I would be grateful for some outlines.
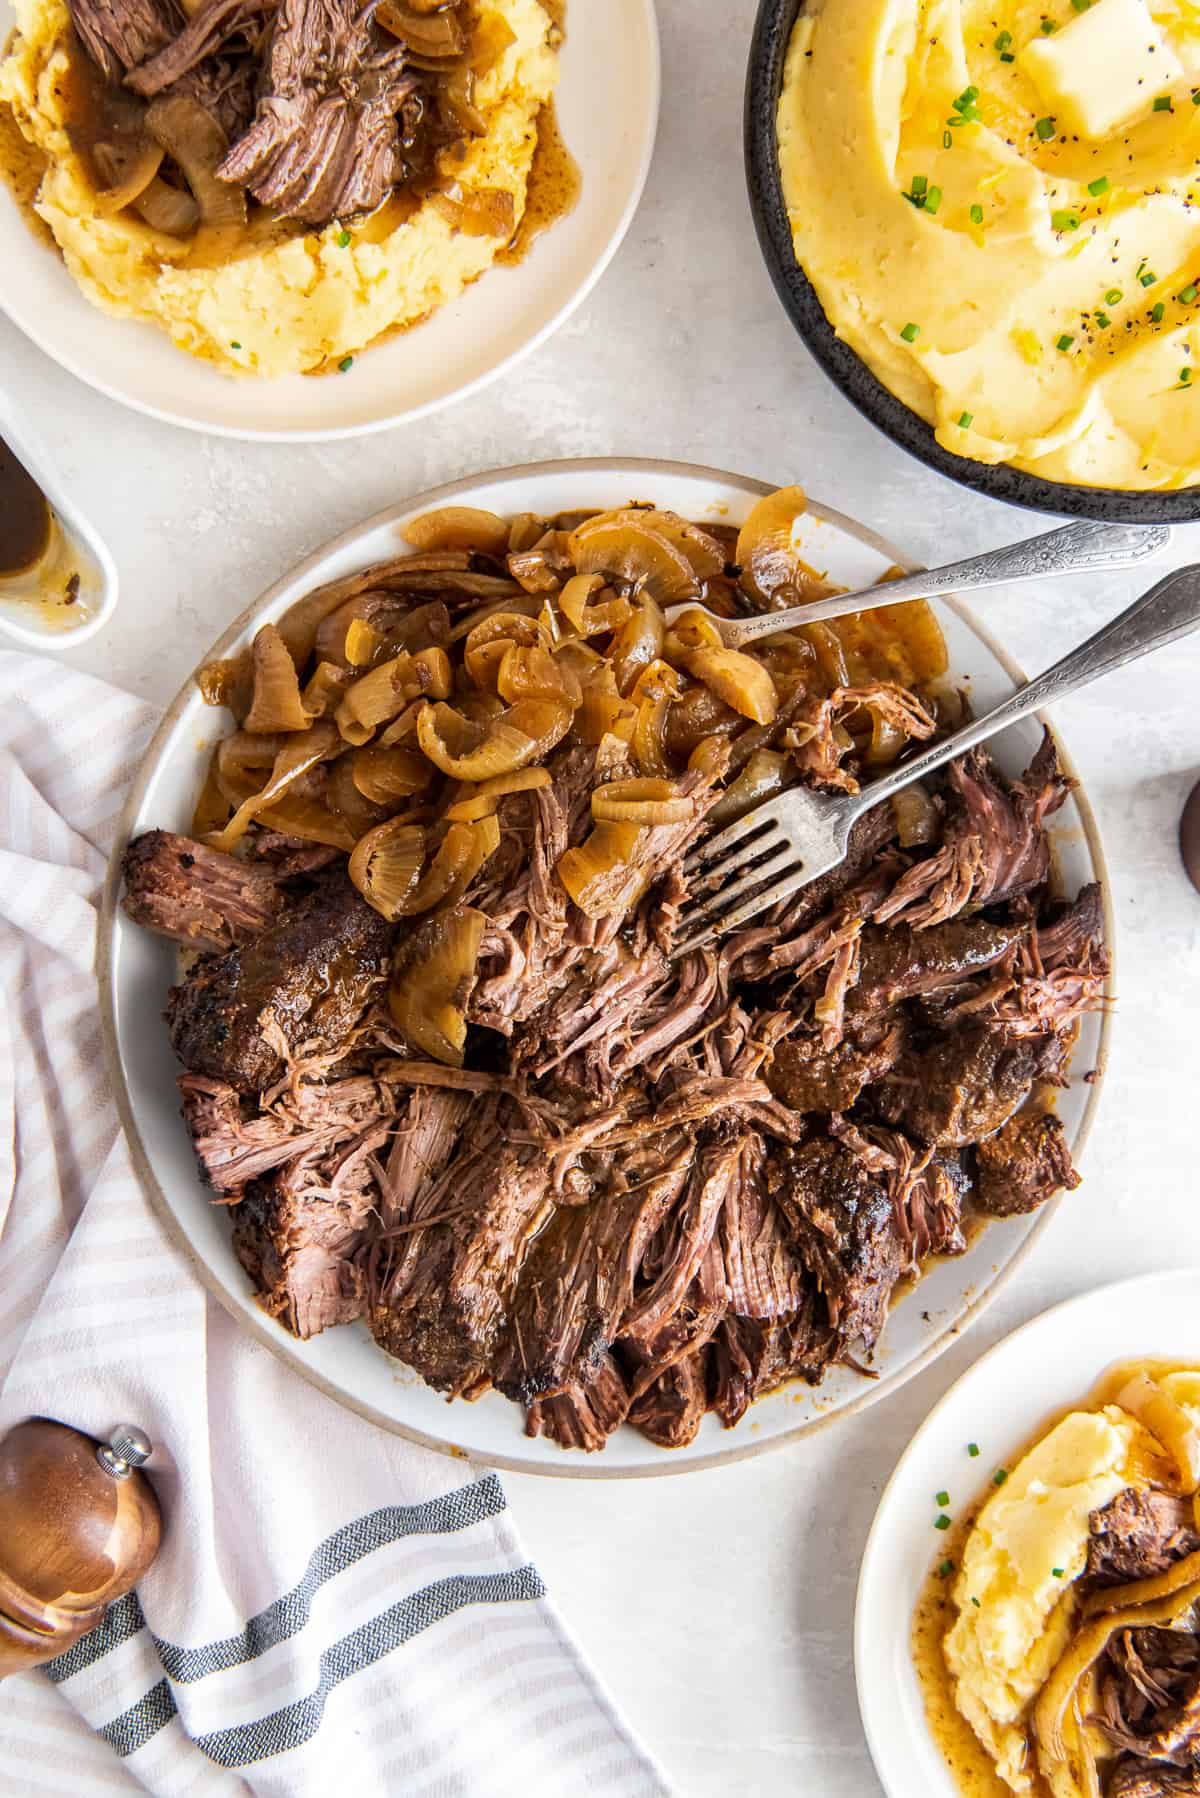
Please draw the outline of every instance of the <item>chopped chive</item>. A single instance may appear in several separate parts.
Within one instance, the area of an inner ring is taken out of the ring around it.
[[[1170,96],[1164,95],[1155,98],[1153,104],[1153,112],[1170,112],[1173,110],[1172,103]]]
[[[977,1608],[981,1608],[980,1600],[975,1596],[971,1596],[971,1603]]]
[[[920,326],[913,322],[909,322],[900,330],[900,335],[903,340],[911,344],[916,339],[920,332]]]
[[[1165,307],[1164,303],[1160,301],[1155,304],[1150,310],[1149,315],[1153,323],[1157,324],[1162,322],[1165,311]]]
[[[995,1471],[993,1475],[993,1482],[997,1487],[1001,1486],[1007,1481],[1008,1473],[1006,1469],[1000,1468]],[[1061,338],[1059,341],[1059,347],[1063,347],[1063,342]],[[1067,342],[1074,341],[1068,338]]]
[[[1002,53],[1007,50],[1013,41],[1012,33],[1007,30],[1001,30],[994,39],[993,46],[997,52]]]
[[[954,1569],[954,1565],[951,1560],[946,1559],[938,1566],[937,1571],[938,1576],[944,1579],[950,1575]]]
[[[1080,13],[1085,12],[1090,6],[1093,0],[1071,0],[1072,7],[1075,12]]]
[[[1095,319],[1099,328],[1104,329],[1108,329],[1111,324],[1111,320],[1108,314],[1100,309],[1095,314]]]
[[[1179,370],[1179,385],[1186,386],[1190,384],[1192,379],[1192,372],[1190,368],[1185,366]]]
[[[935,1520],[934,1525],[935,1529],[942,1531],[948,1530],[951,1526],[951,1520],[949,1516],[942,1512]]]
[[[964,410],[959,416],[956,422],[960,428],[965,430],[969,428],[973,422],[973,413]],[[938,1499],[941,1504],[949,1501],[947,1500]]]
[[[1088,191],[1092,196],[1097,197],[1107,192],[1110,186],[1109,179],[1105,176],[1101,176],[1088,184]]]
[[[935,214],[939,209],[942,198],[942,190],[936,185],[928,188],[925,200],[925,210],[931,214]]]
[[[980,1454],[980,1449],[977,1443],[972,1442],[967,1445],[967,1453],[972,1458],[977,1458]]]
[[[1057,1567],[1052,1569],[1052,1573],[1053,1577],[1060,1579],[1064,1577],[1065,1569]]]
[[[1123,292],[1118,288],[1111,288],[1105,292],[1104,297],[1105,303],[1113,307],[1120,302],[1123,297]]]
[[[1080,215],[1072,209],[1061,209],[1052,211],[1050,221],[1053,229],[1058,233],[1076,230],[1081,222]]]
[[[336,240],[339,247],[344,248],[348,247],[351,241],[351,235],[348,230],[342,229],[339,233]]]
[[[1057,23],[1048,19],[1042,19],[1040,26],[1041,33],[1045,35],[1053,35],[1057,30]]]
[[[1200,106],[1200,88],[1195,88],[1191,90],[1191,100],[1193,105]]]
[[[976,225],[982,225],[984,216],[983,209],[981,205],[977,203],[971,205],[969,212],[969,216],[972,223]]]
[[[943,1491],[935,1495],[935,1502],[940,1508],[945,1509],[950,1504],[950,1498],[948,1492]]]
[[[1196,284],[1190,282],[1175,296],[1181,304],[1190,305],[1196,301],[1198,290]]]
[[[352,365],[354,360],[353,356],[349,355],[340,360],[338,364],[338,370],[343,373],[348,372]]]
[[[927,189],[928,184],[927,177],[923,175],[917,175],[912,178],[911,190],[914,195],[919,196],[923,196]]]
[[[240,342],[235,340],[231,340],[230,347],[235,350],[239,350],[243,347]]]
[[[1037,137],[1043,142],[1051,140],[1055,135],[1055,119],[1051,116],[1046,116],[1036,119],[1034,129]]]
[[[947,149],[951,148],[953,143],[951,132],[948,129],[943,132],[943,147]]]
[[[1013,63],[1015,60],[1015,56],[1010,52],[1002,52],[1000,58],[1000,60],[1005,63]]]
[[[1157,282],[1158,276],[1152,271],[1148,270],[1138,277],[1142,287],[1147,288]]]

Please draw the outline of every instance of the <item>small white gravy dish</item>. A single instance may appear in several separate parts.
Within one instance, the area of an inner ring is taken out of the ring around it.
[[[5,393],[0,390],[0,519],[7,513],[0,578],[0,635],[28,647],[42,649],[74,647],[95,635],[111,617],[118,599],[118,572],[106,545],[67,495],[48,456]]]

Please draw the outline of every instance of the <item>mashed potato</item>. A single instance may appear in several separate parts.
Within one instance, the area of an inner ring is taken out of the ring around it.
[[[154,321],[183,349],[233,372],[272,376],[329,367],[389,331],[411,324],[453,298],[490,267],[509,238],[459,232],[429,202],[389,230],[349,227],[350,243],[341,245],[341,224],[264,243],[219,266],[188,266],[189,244],[154,231],[127,213],[101,218],[94,209],[92,186],[68,139],[62,107],[55,90],[69,18],[66,0],[16,0],[18,34],[0,70],[0,101],[7,102],[24,136],[50,159],[36,203],[78,284],[94,303],[113,314]],[[487,123],[486,135],[472,141],[454,173],[463,190],[502,189],[511,194],[520,221],[537,139],[537,115],[553,96],[558,59],[548,40],[550,20],[537,0],[485,0],[481,13],[500,12],[516,38],[476,88],[476,103]]]
[[[1126,1489],[1170,1482],[1173,1471],[1161,1445],[1140,1422],[1113,1403],[1096,1410],[1071,1413],[1032,1448],[983,1505],[963,1547],[953,1594],[956,1618],[945,1637],[944,1652],[959,1712],[966,1718],[1006,1784],[1017,1794],[1034,1792],[1027,1725],[1031,1706],[1065,1649],[1076,1625],[1078,1606],[1074,1585],[1087,1567],[1090,1516]],[[1200,1373],[1184,1369],[1158,1379],[1159,1388],[1200,1422]]]
[[[796,252],[833,326],[891,391],[932,425],[944,448],[984,462],[1005,462],[1053,480],[1130,489],[1171,488],[1200,481],[1200,37],[1191,8],[1166,0],[840,0],[811,0],[792,35],[778,117],[781,170]]]

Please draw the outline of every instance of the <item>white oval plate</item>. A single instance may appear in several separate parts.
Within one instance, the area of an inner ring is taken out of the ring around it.
[[[33,342],[76,376],[113,399],[162,420],[217,435],[277,441],[327,440],[364,434],[416,418],[479,389],[537,346],[581,303],[613,257],[634,215],[649,167],[657,122],[660,80],[659,47],[653,0],[575,0],[569,7],[556,104],[562,136],[582,170],[581,194],[574,210],[540,238],[520,264],[494,268],[424,323],[360,354],[348,374],[268,380],[229,377],[178,348],[153,324],[112,317],[93,306],[75,284],[60,256],[32,232],[8,189],[0,182],[0,305]],[[0,46],[15,23],[9,0],[0,0]]]
[[[1084,1400],[1109,1365],[1141,1356],[1195,1360],[1200,1354],[1200,1268],[1190,1268],[1104,1286],[1043,1313],[992,1348],[949,1390],[914,1436],[885,1489],[871,1529],[860,1570],[855,1617],[855,1669],[860,1709],[875,1768],[889,1798],[961,1798],[959,1789],[926,1723],[923,1698],[909,1649],[912,1620],[919,1594],[936,1555],[932,1495],[943,1487],[951,1491],[952,1507],[961,1512],[985,1488],[990,1470],[1006,1464],[1064,1409]],[[981,1456],[973,1461],[964,1450],[969,1440],[979,1443]]]
[[[130,923],[116,907],[119,873],[115,857],[106,891],[101,954],[101,992],[114,1086],[138,1170],[148,1193],[214,1293],[244,1324],[319,1387],[377,1422],[437,1447],[469,1452],[497,1465],[578,1477],[607,1477],[676,1472],[742,1457],[877,1401],[928,1362],[995,1293],[1044,1226],[1050,1212],[994,1222],[963,1257],[942,1262],[920,1284],[920,1303],[897,1305],[874,1363],[881,1377],[872,1382],[845,1368],[834,1369],[819,1390],[795,1384],[760,1401],[736,1430],[726,1432],[710,1414],[690,1447],[665,1452],[626,1427],[596,1456],[570,1454],[542,1439],[524,1437],[522,1409],[494,1393],[473,1404],[447,1402],[376,1347],[360,1323],[299,1343],[259,1310],[231,1247],[229,1213],[207,1201],[179,1115],[175,1076],[161,1015],[167,988],[176,977],[174,949]],[[738,522],[768,486],[718,471],[663,462],[603,460],[543,464],[474,477],[414,498],[363,524],[312,556],[249,608],[209,653],[224,656],[314,586],[369,563],[404,551],[399,529],[406,519],[452,500],[505,513],[542,512],[652,500],[692,518]],[[155,826],[186,832],[212,745],[227,725],[188,685],[171,707],[151,744],[125,809],[120,839]],[[891,547],[842,516],[814,504],[803,548],[807,561],[850,588],[868,586],[901,559]],[[985,710],[1010,692],[1019,675],[963,609],[943,603],[938,608],[954,675],[969,684],[979,710]],[[1071,891],[1103,874],[1095,826],[1078,793],[1053,820],[1053,838],[1063,876]],[[1093,1016],[1085,1024],[1059,1112],[1077,1154],[1097,1100],[1099,1083],[1085,1084],[1081,1076],[1103,1063],[1105,1022]],[[1025,768],[1041,737],[1039,724],[1026,720],[997,740],[997,758],[1013,774]]]

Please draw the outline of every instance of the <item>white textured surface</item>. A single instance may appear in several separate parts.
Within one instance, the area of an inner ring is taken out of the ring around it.
[[[876,1798],[853,1695],[850,1636],[856,1566],[877,1497],[894,1460],[931,1402],[986,1345],[1048,1304],[1105,1279],[1200,1259],[1194,1148],[1200,994],[1200,899],[1182,879],[1175,844],[1179,808],[1200,767],[1200,643],[1189,642],[1062,706],[1059,719],[1098,809],[1115,888],[1120,1013],[1106,1103],[1089,1147],[1082,1191],[1060,1211],[1025,1279],[940,1363],[889,1403],[813,1442],[718,1473],[617,1487],[507,1477],[523,1536],[595,1663],[684,1794],[760,1798],[802,1790],[829,1798]],[[508,384],[424,423],[359,443],[290,449],[206,441],[125,413],[76,384],[0,324],[0,380],[31,409],[84,507],[102,524],[122,572],[123,604],[110,630],[70,660],[164,703],[226,620],[304,552],[397,495],[475,469],[555,455],[619,453],[687,457],[780,481],[795,479],[930,562],[1032,532],[1045,522],[967,495],[890,447],[832,389],[795,340],[760,264],[741,173],[742,74],[753,6],[661,0],[665,96],[658,149],[642,211],[616,261],[585,308]],[[1028,669],[1042,666],[1134,596],[1132,577],[1093,580],[980,608]],[[1177,533],[1176,558],[1200,557],[1200,528]]]

